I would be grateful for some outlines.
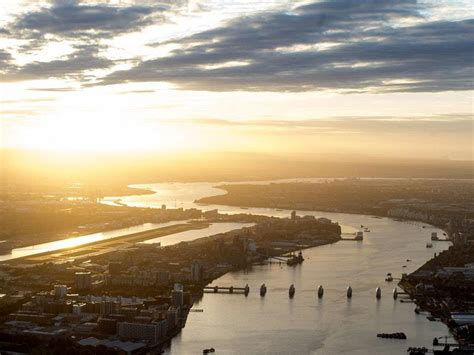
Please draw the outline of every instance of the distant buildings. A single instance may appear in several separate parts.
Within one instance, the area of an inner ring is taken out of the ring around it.
[[[183,285],[179,284],[175,284],[173,289],[171,293],[171,303],[173,307],[178,308],[182,307],[184,302]]]
[[[79,344],[83,346],[104,347],[113,350],[119,351],[120,354],[134,354],[142,350],[146,347],[145,343],[138,342],[134,342],[104,339],[98,339],[94,337],[89,337],[78,341],[78,345]]]
[[[75,275],[75,281],[76,289],[79,290],[87,290],[91,289],[92,283],[92,276],[91,272],[76,272]]]
[[[202,268],[200,263],[196,261],[194,261],[191,266],[191,281],[196,282],[200,282],[202,279]]]
[[[67,294],[67,286],[65,285],[54,285],[54,294],[56,298],[64,298]]]
[[[120,322],[117,326],[117,335],[121,338],[133,340],[137,340],[144,341],[154,344],[158,343],[162,339],[166,336],[167,332],[167,320],[163,320],[158,322],[149,324],[143,323]]]

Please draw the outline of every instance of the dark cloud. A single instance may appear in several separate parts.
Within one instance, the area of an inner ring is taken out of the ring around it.
[[[86,81],[94,78],[89,78],[83,73],[88,70],[99,69],[105,69],[111,67],[114,63],[113,61],[99,56],[99,47],[94,45],[78,45],[75,52],[65,58],[46,62],[37,61],[29,63],[23,66],[12,69],[2,76],[3,81],[12,81],[31,80],[53,78],[70,78],[81,81]],[[47,89],[53,91],[56,89]]]
[[[57,35],[62,37],[67,36],[75,37],[84,36],[97,36],[114,35],[125,32],[129,32],[151,24],[154,19],[152,15],[163,11],[166,8],[162,6],[143,6],[137,5],[125,7],[102,5],[94,5],[80,4],[75,1],[63,2],[56,2],[52,7],[45,7],[33,12],[28,12],[17,18],[12,27],[26,36],[31,36],[51,34]]]
[[[143,2],[126,6],[115,6],[106,4],[84,3],[74,0],[57,0],[51,2],[50,7],[42,7],[34,11],[26,12],[18,16],[7,26],[0,31],[11,38],[25,40],[16,49],[21,53],[26,53],[42,49],[47,44],[54,42],[59,43],[65,39],[74,41],[76,49],[74,53],[66,58],[45,62],[40,59],[22,66],[15,65],[10,61],[11,57],[5,57],[9,54],[0,49],[0,71],[4,74],[2,80],[7,81],[15,81],[66,77],[78,79],[84,83],[94,78],[84,76],[82,72],[93,69],[104,69],[113,65],[113,61],[100,56],[98,43],[104,38],[111,38],[120,34],[133,32],[157,22],[161,22],[165,13],[179,6],[184,6],[184,1]]]
[[[0,49],[0,74],[2,74],[6,73],[13,68],[14,68],[14,65],[12,63],[12,59],[13,59],[12,55],[8,52],[4,50]]]
[[[7,62],[11,61],[12,57],[10,53],[4,50],[1,50],[0,48],[0,63],[3,62]]]
[[[168,57],[144,61],[132,69],[113,73],[104,80],[103,84],[156,81],[171,82],[184,89],[219,91],[249,90],[262,91],[300,91],[324,89],[340,89],[356,91],[399,91],[403,92],[461,90],[472,89],[474,46],[474,20],[429,22],[428,18],[413,25],[399,25],[405,21],[421,18],[420,7],[415,1],[407,0],[391,1],[385,0],[335,0],[314,3],[298,7],[288,12],[274,12],[245,17],[234,20],[221,27],[193,35],[175,42],[182,45],[182,49],[176,50]],[[229,62],[241,62],[246,65],[225,66]]]

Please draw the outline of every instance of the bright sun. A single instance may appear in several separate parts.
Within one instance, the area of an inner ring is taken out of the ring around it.
[[[69,114],[60,115],[39,121],[14,131],[15,136],[10,137],[17,142],[21,142],[22,148],[51,150],[63,152],[88,151],[122,151],[152,149],[156,151],[174,151],[188,148],[193,144],[195,137],[190,127],[183,128],[165,123],[144,124],[128,119],[121,119],[109,114],[105,118],[101,112],[95,115]]]

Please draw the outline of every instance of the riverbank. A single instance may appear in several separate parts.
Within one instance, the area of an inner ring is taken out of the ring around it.
[[[438,319],[447,325],[458,342],[463,345],[474,344],[474,326],[458,322],[453,314],[457,312],[474,314],[474,279],[472,265],[474,265],[474,244],[468,243],[459,243],[442,252],[414,272],[401,279],[400,286],[415,302],[420,312],[428,312],[433,318]]]
[[[435,180],[357,179],[353,178],[315,183],[311,182],[278,182],[266,184],[231,184],[215,186],[227,193],[195,199],[196,203],[212,204],[219,205],[285,209],[305,211],[321,211],[341,213],[361,214],[424,222],[438,227],[445,228],[447,223],[462,216],[466,219],[474,219],[473,202],[471,197],[474,193],[474,181],[468,180]]]

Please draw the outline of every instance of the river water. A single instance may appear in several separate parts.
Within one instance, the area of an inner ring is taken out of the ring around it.
[[[107,231],[89,234],[81,236],[68,238],[60,240],[13,249],[10,254],[0,255],[0,262],[34,255],[47,252],[55,251],[67,248],[77,247],[82,245],[99,241],[111,239],[125,235],[130,234],[147,231],[153,229],[165,227],[188,222],[186,220],[184,221],[174,221],[162,223],[147,223],[139,225]]]
[[[232,230],[239,229],[245,227],[249,227],[254,225],[254,223],[212,223],[206,228],[194,230],[190,230],[182,232],[176,233],[161,237],[151,239],[144,241],[144,243],[151,244],[156,243],[160,243],[162,247],[176,244],[182,242],[188,242],[197,239],[221,233],[224,233]]]
[[[202,313],[190,313],[187,324],[180,335],[174,338],[166,353],[176,354],[200,354],[204,348],[214,347],[218,354],[404,354],[409,346],[430,346],[434,337],[448,335],[448,330],[442,323],[428,321],[425,315],[416,315],[413,304],[392,300],[392,290],[397,284],[385,282],[385,275],[390,271],[395,277],[414,271],[432,257],[434,253],[446,249],[450,243],[433,241],[433,249],[425,248],[432,231],[443,233],[439,229],[416,222],[401,222],[386,218],[377,218],[365,215],[319,212],[297,211],[299,215],[309,214],[332,219],[340,224],[344,232],[350,233],[358,230],[361,224],[370,228],[370,233],[364,233],[364,242],[342,241],[333,244],[304,250],[305,262],[295,267],[275,264],[255,266],[250,270],[229,273],[214,281],[215,286],[243,286],[248,283],[251,291],[248,297],[238,294],[206,294],[194,307],[204,309]],[[171,207],[197,207],[206,210],[217,208],[223,213],[248,213],[278,216],[289,216],[290,211],[265,208],[243,208],[224,206],[198,206],[193,201],[201,197],[224,193],[209,182],[190,184],[173,183],[141,185],[136,187],[152,189],[156,194],[124,197],[121,202],[129,205],[156,207],[166,204]],[[408,340],[377,339],[376,333],[405,332]],[[287,296],[290,283],[296,286],[296,295],[292,300]],[[265,282],[268,290],[264,299],[259,294],[259,286]],[[318,299],[316,293],[319,284],[325,288],[324,299]],[[349,284],[354,289],[351,301],[346,298],[346,288]],[[375,287],[382,287],[382,296],[380,300],[375,298]],[[112,203],[116,198],[110,198],[108,203]]]

